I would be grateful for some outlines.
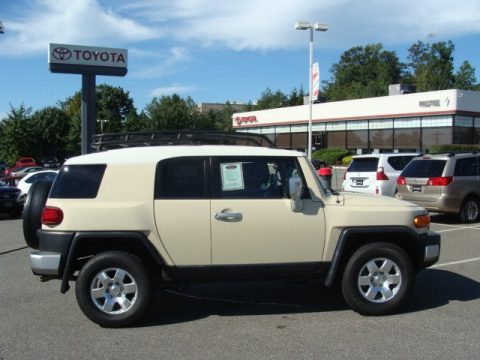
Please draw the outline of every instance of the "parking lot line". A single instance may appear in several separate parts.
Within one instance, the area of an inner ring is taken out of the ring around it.
[[[451,262],[438,264],[431,266],[429,267],[431,268],[437,268],[444,267],[461,264],[471,262],[480,261],[480,257],[476,257],[478,258],[467,259],[458,261],[455,261]]]
[[[439,230],[435,230],[436,233],[440,233],[453,231],[467,229],[480,230],[480,226],[472,226],[468,227],[464,226],[456,226],[455,228],[449,229]],[[440,224],[438,225],[442,225],[444,224]]]

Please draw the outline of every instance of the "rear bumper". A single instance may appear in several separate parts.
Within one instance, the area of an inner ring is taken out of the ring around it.
[[[64,270],[66,259],[70,248],[74,233],[72,232],[62,232],[38,230],[39,242],[39,250],[35,251],[30,254],[30,260],[32,271],[35,275],[45,275],[45,276],[61,278]]]
[[[400,199],[412,202],[430,211],[444,213],[458,213],[460,210],[462,201],[460,198],[456,197],[449,196],[445,194],[438,196],[429,196],[431,197],[424,196],[420,197],[410,196],[400,193],[399,196]]]

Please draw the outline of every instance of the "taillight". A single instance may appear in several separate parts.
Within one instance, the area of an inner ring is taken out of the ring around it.
[[[384,168],[382,167],[378,167],[376,175],[376,180],[389,180],[387,176],[384,171]]]
[[[446,186],[450,184],[453,180],[453,178],[452,176],[449,176],[445,177],[432,177],[428,179],[427,185],[432,186]]]
[[[42,224],[47,225],[56,225],[60,224],[63,220],[63,212],[60,208],[48,206],[45,206],[42,211],[41,220]]]
[[[406,181],[405,177],[401,176],[400,175],[397,179],[397,185],[406,185]]]

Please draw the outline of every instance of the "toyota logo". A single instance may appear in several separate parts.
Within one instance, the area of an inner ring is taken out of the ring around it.
[[[57,47],[59,48],[54,48],[52,52],[52,56],[56,59],[61,61],[65,61],[70,59],[72,55],[72,52],[68,49],[64,47]]]

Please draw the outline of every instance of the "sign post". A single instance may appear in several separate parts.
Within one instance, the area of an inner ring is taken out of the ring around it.
[[[81,111],[81,152],[84,154],[91,152],[91,141],[95,131],[96,110],[95,106],[96,98],[96,75],[117,76],[126,76],[127,70],[128,51],[126,49],[106,48],[86,46],[61,44],[49,44],[48,60],[49,68],[52,73],[82,74]]]

